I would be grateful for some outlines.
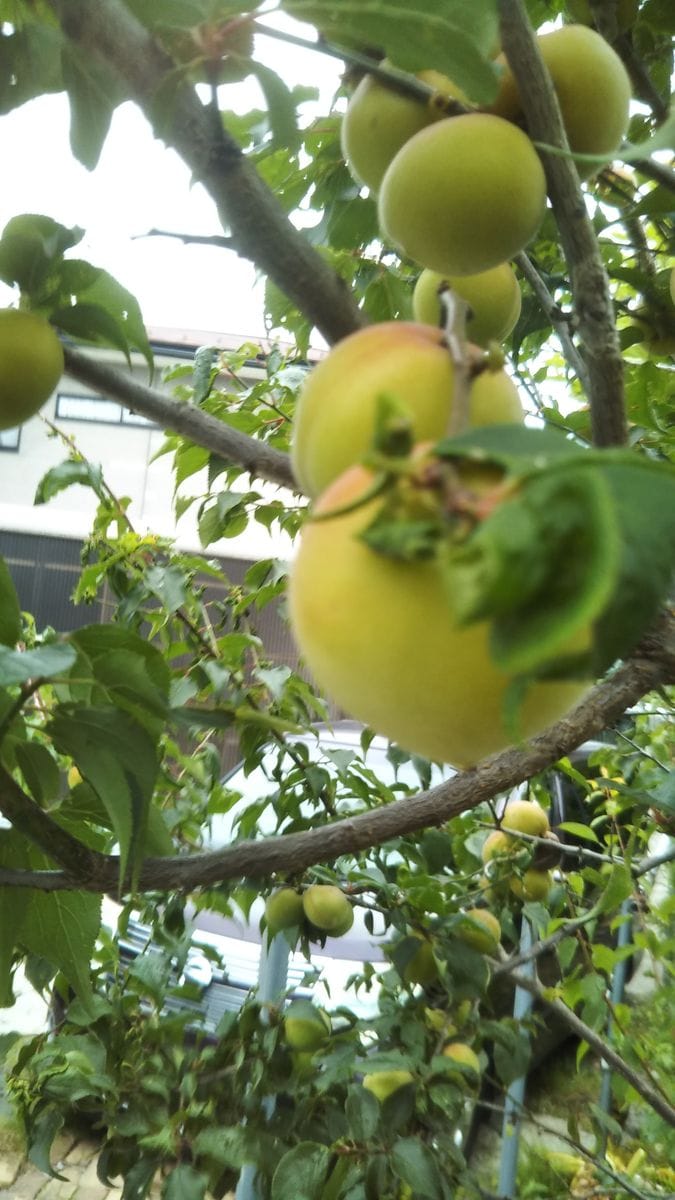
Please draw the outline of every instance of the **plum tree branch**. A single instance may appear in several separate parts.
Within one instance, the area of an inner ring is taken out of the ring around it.
[[[225,231],[230,233],[238,254],[252,261],[301,309],[329,342],[334,342],[367,323],[344,280],[332,268],[288,218],[279,202],[244,156],[237,142],[225,129],[219,115],[201,103],[198,94],[173,61],[120,0],[100,0],[94,5],[85,0],[50,0],[67,38],[86,55],[93,74],[99,62],[118,76],[128,97],[141,107],[156,136],[179,153],[197,181],[201,182],[216,204]]]
[[[516,256],[515,261],[530,285],[544,313],[550,321],[559,339],[564,356],[569,366],[580,382],[585,392],[589,391],[588,374],[585,361],[575,345],[571,335],[569,321],[549,291],[532,261],[524,251]]]
[[[577,1037],[586,1042],[610,1067],[627,1080],[630,1084],[655,1112],[659,1114],[671,1127],[675,1127],[675,1110],[658,1090],[647,1080],[622,1059],[612,1046],[583,1021],[559,998],[551,996],[548,990],[534,977],[516,970],[510,970],[506,973],[513,983],[527,991],[538,999],[565,1024]]]
[[[568,265],[577,323],[587,365],[593,441],[598,446],[622,444],[626,439],[623,368],[608,279],[592,224],[588,215],[576,168],[572,158],[541,152],[552,207],[559,229],[562,248]],[[569,151],[556,94],[549,74],[541,58],[523,0],[499,0],[503,49],[518,83],[529,134],[537,142]]]
[[[301,871],[315,864],[333,861],[346,853],[358,853],[402,835],[437,826],[532,777],[611,724],[631,705],[652,689],[675,679],[675,621],[665,618],[632,659],[620,666],[609,678],[594,687],[574,710],[556,724],[521,746],[491,756],[439,786],[413,797],[399,800],[380,808],[302,832],[237,843],[221,850],[182,857],[148,858],[142,865],[137,886],[139,891],[190,889],[241,878],[266,878]],[[118,888],[119,858],[110,854],[99,867],[77,886],[89,891],[104,892]],[[44,871],[37,883],[34,872],[23,880],[13,875],[13,884],[37,887],[47,891],[73,889],[73,876],[62,871]]]
[[[105,394],[123,402],[126,406],[161,425],[191,439],[196,444],[245,469],[257,478],[286,487],[298,492],[299,488],[292,474],[289,456],[257,439],[244,434],[198,408],[174,399],[159,391],[141,383],[132,377],[70,346],[64,346],[65,365],[69,374]]]
[[[62,875],[69,889],[76,887],[81,889],[87,880],[91,881],[107,866],[108,856],[89,848],[65,830],[29,796],[18,785],[5,769],[0,766],[0,811],[13,827],[63,868]],[[42,873],[28,871],[28,876]]]

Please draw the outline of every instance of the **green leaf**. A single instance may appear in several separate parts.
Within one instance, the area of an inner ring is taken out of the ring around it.
[[[21,618],[19,601],[12,577],[4,558],[0,557],[0,644],[11,648],[15,646],[21,635]]]
[[[0,242],[0,278],[9,285],[18,284],[23,294],[30,297],[39,297],[47,279],[62,258],[65,251],[80,241],[85,231],[78,228],[68,229],[50,218],[37,214],[22,214],[11,219],[4,228]]]
[[[162,1200],[201,1200],[205,1197],[208,1180],[207,1176],[197,1171],[188,1164],[179,1164],[168,1176],[162,1190]]]
[[[16,761],[25,779],[29,792],[42,807],[46,807],[59,796],[61,782],[61,774],[58,765],[46,746],[36,741],[30,742],[17,742],[15,749]]]
[[[321,1200],[331,1158],[331,1151],[326,1146],[313,1142],[301,1142],[282,1157],[274,1173],[271,1186],[271,1200]]]
[[[145,584],[149,591],[158,597],[169,614],[174,613],[187,603],[187,582],[184,572],[177,566],[155,564],[147,570],[145,577]]]
[[[99,308],[113,320],[119,332],[119,338],[127,345],[138,350],[144,357],[152,373],[154,362],[153,357],[139,304],[134,295],[105,270],[99,269],[94,281],[77,292],[78,307],[86,305]]]
[[[126,713],[114,708],[73,708],[70,712],[64,707],[53,716],[48,728],[58,750],[74,759],[85,778],[97,792],[109,815],[120,849],[120,880],[125,876],[128,866],[135,874],[143,856],[148,815],[158,768],[154,739],[145,727]]]
[[[599,843],[599,839],[593,829],[588,826],[581,823],[571,821],[566,821],[555,828],[570,833],[582,839],[593,842]]]
[[[69,39],[64,42],[62,58],[63,79],[70,103],[70,143],[72,152],[76,159],[89,170],[93,170],[98,162],[102,148],[109,130],[114,109],[125,97],[120,83],[101,55],[94,56]]]
[[[515,475],[528,474],[534,469],[543,470],[561,458],[575,456],[579,457],[589,453],[584,447],[560,431],[549,427],[534,429],[516,424],[487,426],[450,438],[443,439],[435,445],[435,453],[444,458],[466,458],[478,462],[494,462]]]
[[[61,29],[52,24],[31,23],[0,35],[0,113],[5,114],[38,96],[63,90],[61,59],[63,36]]]
[[[615,911],[632,893],[633,885],[631,874],[626,864],[618,864],[613,866],[606,886],[597,903],[598,911],[602,913]]]
[[[18,933],[24,914],[27,910],[31,894],[28,889],[0,887],[0,1008],[13,1006],[15,999],[11,985],[11,964]],[[26,840],[13,830],[0,829],[0,866],[11,868],[28,869],[30,865]]]
[[[278,74],[262,63],[251,60],[246,63],[247,71],[256,77],[264,94],[271,136],[270,148],[275,149],[282,149],[289,154],[294,152],[300,144],[300,137],[297,125],[295,102],[292,93]]]
[[[0,684],[4,686],[12,684],[22,684],[30,680],[38,678],[48,679],[62,674],[75,664],[76,655],[72,647],[64,643],[56,643],[42,646],[34,650],[16,651],[0,646]]]
[[[448,549],[446,567],[452,607],[461,623],[491,618],[491,648],[496,662],[505,670],[523,674],[536,671],[565,653],[571,641],[581,654],[591,648],[590,625],[605,608],[616,579],[619,555],[619,536],[609,490],[599,474],[571,464],[526,478],[515,495],[494,509],[463,544]]]
[[[444,1200],[445,1192],[442,1179],[436,1158],[431,1150],[416,1137],[398,1138],[393,1146],[391,1154],[392,1167],[398,1177],[413,1190],[414,1196],[420,1200]]]
[[[409,0],[286,0],[282,7],[299,20],[313,24],[332,42],[338,45],[378,46],[395,66],[410,71],[432,68],[444,73],[477,103],[489,103],[497,93],[497,75],[488,57],[494,48],[498,32],[496,0],[457,0],[450,6],[446,0],[421,0],[420,4]]]
[[[64,1123],[65,1115],[57,1106],[51,1104],[42,1108],[29,1126],[28,1157],[30,1162],[45,1174],[53,1178],[66,1182],[66,1176],[60,1174],[52,1168],[50,1157],[51,1149],[56,1136],[60,1131]]]
[[[345,1112],[352,1137],[356,1142],[366,1142],[374,1137],[379,1122],[380,1112],[380,1106],[377,1099],[368,1089],[361,1086],[354,1086],[349,1089],[345,1105]]]
[[[31,890],[29,905],[21,924],[20,941],[30,952],[46,959],[62,972],[84,1005],[88,1008],[92,998],[90,965],[95,943],[101,924],[101,898],[91,893],[65,892],[44,893]]]
[[[46,503],[62,491],[74,485],[88,486],[93,490],[99,499],[104,499],[103,487],[102,468],[87,461],[67,460],[48,470],[38,483],[33,503],[37,505]]]

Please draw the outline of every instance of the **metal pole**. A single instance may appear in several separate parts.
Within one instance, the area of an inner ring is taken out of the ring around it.
[[[287,985],[290,950],[288,942],[281,932],[270,941],[265,937],[261,948],[257,992],[258,997],[262,1002],[275,1003],[279,1001],[285,992]],[[235,1194],[235,1200],[259,1200],[259,1194],[256,1185],[256,1167],[252,1164],[245,1164],[241,1170]],[[268,1096],[263,1103],[268,1117],[273,1113],[275,1102],[275,1096]]]
[[[502,1143],[498,1189],[497,1193],[499,1197],[512,1198],[515,1194],[522,1106],[525,1098],[526,1074],[511,1082],[507,1089],[502,1130]],[[523,1021],[530,1013],[534,1000],[532,994],[516,986],[513,1014],[516,1021]],[[532,929],[528,920],[524,917],[521,924],[520,953],[526,953],[532,947]],[[535,976],[535,962],[533,958],[524,965],[526,974]]]
[[[624,958],[615,965],[612,975],[610,994],[611,1005],[615,1006],[622,1003],[626,981],[628,959]],[[630,917],[633,903],[631,899],[627,899],[623,903],[620,910],[621,914],[628,917],[620,926],[617,938],[617,950],[631,944],[633,923]],[[611,1082],[612,1072],[608,1064],[603,1059],[601,1065],[602,1077],[599,1106],[602,1112],[609,1114],[611,1106]],[[608,1136],[607,1129],[602,1129],[599,1154],[604,1157],[606,1153]],[[610,1013],[607,1024],[607,1038],[611,1041],[612,1033],[612,1017]]]

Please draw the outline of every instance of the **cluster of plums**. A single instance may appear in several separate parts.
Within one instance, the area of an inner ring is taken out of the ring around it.
[[[546,205],[545,176],[536,150],[523,128],[519,91],[508,65],[503,61],[499,95],[490,110],[445,117],[437,106],[391,89],[368,75],[357,85],[341,127],[343,152],[354,177],[377,195],[382,236],[422,268],[412,299],[416,322],[390,321],[363,329],[339,342],[306,379],[295,414],[292,459],[296,480],[313,502],[291,575],[289,612],[297,644],[316,682],[339,707],[413,753],[467,767],[514,741],[514,725],[504,719],[513,678],[492,660],[487,620],[462,626],[453,607],[457,577],[443,552],[416,562],[375,551],[362,536],[383,511],[381,460],[375,452],[387,412],[403,413],[412,441],[427,448],[449,432],[458,388],[469,427],[524,421],[516,386],[485,346],[508,335],[518,318],[521,292],[509,261],[536,233]],[[629,121],[630,82],[620,59],[599,34],[584,25],[569,25],[539,37],[540,50],[554,82],[572,151],[609,155],[618,148]],[[530,684],[519,707],[516,737],[529,737],[562,716],[587,688],[583,681],[539,680]],[[439,286],[448,286],[470,305],[462,372],[441,328]],[[500,481],[494,470],[458,468],[456,483],[488,511],[497,505]],[[406,516],[412,521],[425,519],[424,469],[407,482]],[[452,83],[432,71],[419,75],[439,93],[468,101]],[[585,631],[560,650],[562,654],[585,648]]]

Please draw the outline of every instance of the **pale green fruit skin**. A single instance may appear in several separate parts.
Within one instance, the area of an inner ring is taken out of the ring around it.
[[[481,853],[483,862],[486,863],[497,857],[511,853],[516,847],[515,839],[511,837],[506,833],[501,830],[496,830],[488,835],[483,845]]]
[[[294,418],[291,457],[294,475],[305,493],[315,498],[341,473],[364,458],[374,442],[379,397],[386,393],[396,399],[410,416],[414,441],[436,442],[447,433],[454,388],[454,368],[440,329],[422,323],[391,321],[373,325],[347,336],[313,369],[302,386]],[[524,420],[517,389],[503,371],[483,371],[475,380],[471,387],[469,419],[471,425],[507,423]]]
[[[466,911],[464,915],[483,928],[463,928],[459,931],[458,935],[462,941],[483,953],[490,954],[496,949],[501,939],[501,927],[497,918],[489,910],[478,908],[473,908]]]
[[[316,1009],[316,1018],[311,1020],[304,1016],[294,1016],[291,1005],[283,1021],[285,1038],[288,1045],[293,1049],[299,1051],[315,1051],[325,1042],[331,1030],[331,1024],[329,1016],[321,1010]]]
[[[434,118],[430,109],[423,103],[385,86],[372,76],[366,75],[357,86],[350,100],[341,125],[341,149],[350,173],[357,182],[366,186],[372,192],[377,192],[387,168],[398,151],[408,139],[432,122]]]
[[[55,332],[45,318],[37,314],[11,309],[0,310],[0,431],[20,425],[36,414],[54,391],[64,371],[63,349]]]
[[[631,87],[629,76],[618,55],[599,33],[581,24],[572,24],[539,36],[537,40],[539,49],[554,83],[570,147],[575,153],[610,154],[618,149],[628,128]],[[505,67],[497,99],[491,110],[510,120],[518,120],[521,115],[520,95],[510,68]],[[582,178],[586,178],[602,166],[580,162],[576,164]]]
[[[353,913],[351,905],[344,894],[337,886],[316,884],[309,887],[303,894],[302,903],[305,916],[316,929],[330,934],[342,929],[345,933],[353,922]],[[349,924],[346,929],[345,924],[349,919]]]
[[[434,982],[438,977],[438,968],[434,958],[432,945],[422,937],[418,938],[420,943],[419,948],[407,963],[403,973],[404,981],[408,984],[426,986]]]
[[[266,902],[265,913],[269,934],[275,934],[283,930],[300,925],[304,918],[304,912],[302,896],[292,888],[282,888],[272,893]]]
[[[552,886],[552,877],[550,872],[532,868],[524,872],[522,879],[516,876],[511,879],[509,883],[510,890],[519,898],[528,901],[537,901],[544,900],[548,895]]]
[[[375,1072],[365,1076],[363,1080],[363,1087],[369,1091],[382,1103],[391,1095],[401,1088],[413,1082],[413,1077],[410,1072],[403,1070],[392,1070]]]
[[[521,832],[534,836],[541,837],[550,830],[550,824],[547,814],[539,804],[531,801],[517,799],[510,801],[506,806],[502,818],[502,825],[505,830]]]
[[[480,1062],[476,1054],[469,1046],[464,1043],[448,1043],[443,1047],[442,1054],[456,1062],[470,1067],[476,1075],[480,1075]]]
[[[411,137],[392,161],[383,179],[379,197],[379,220],[384,236],[417,263],[442,274],[464,275],[480,273],[507,261],[523,249],[537,232],[545,211],[546,183],[542,165],[530,140],[522,131],[499,117],[484,113],[474,113],[442,120]]]
[[[292,629],[302,657],[320,688],[347,712],[412,752],[440,761],[466,767],[512,743],[504,721],[504,702],[512,678],[496,666],[489,655],[489,625],[482,621],[460,629],[451,613],[451,588],[436,560],[405,562],[376,553],[357,538],[373,519],[381,502],[371,501],[346,514],[306,523],[290,577],[289,606]],[[589,685],[559,681],[533,683],[518,713],[523,737],[531,736],[562,716],[581,696]],[[326,514],[354,501],[372,486],[372,472],[354,466],[326,490],[315,507],[315,513]]]
[[[441,323],[441,304],[437,289],[444,282],[470,305],[472,312],[467,321],[466,328],[467,338],[478,346],[485,347],[492,340],[501,342],[511,333],[519,318],[522,300],[517,278],[509,263],[502,263],[486,271],[475,275],[449,276],[425,269],[421,273],[414,288],[412,301],[414,318],[418,321],[437,326]]]

